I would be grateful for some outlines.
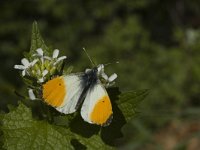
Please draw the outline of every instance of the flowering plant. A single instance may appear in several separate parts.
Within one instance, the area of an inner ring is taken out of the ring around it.
[[[51,49],[46,46],[41,36],[37,27],[37,23],[36,22],[33,24],[31,46],[31,50],[27,53],[24,54],[25,57],[21,59],[21,64],[19,65],[14,65],[15,70],[16,69],[21,70],[21,75],[25,83],[28,87],[28,91],[29,99],[33,100],[40,99],[41,99],[41,88],[42,84],[54,77],[60,75],[62,75],[65,62],[66,56],[63,56],[59,57],[60,50],[56,49]]]
[[[22,99],[23,104],[21,103],[15,108],[10,109],[11,112],[0,115],[0,122],[2,125],[1,129],[3,136],[3,149],[28,149],[32,148],[37,149],[106,149],[112,149],[116,148],[115,141],[121,137],[122,137],[121,128],[135,116],[137,111],[136,110],[138,103],[145,98],[148,93],[148,90],[143,90],[124,92],[120,92],[118,87],[107,89],[107,90],[113,105],[113,110],[114,118],[112,124],[106,128],[93,126],[80,119],[80,114],[77,113],[66,115],[59,113],[41,101],[25,101]],[[41,100],[42,90],[42,85],[56,76],[71,73],[72,66],[70,67],[63,73],[63,69],[66,56],[59,57],[59,49],[51,49],[46,46],[39,32],[36,21],[33,24],[31,46],[30,52],[26,53],[21,61],[22,64],[18,65],[14,65],[14,68],[20,70],[22,78],[28,87],[29,100]],[[101,68],[100,77],[101,81],[106,87],[110,87],[117,75],[115,74],[111,75],[110,77],[105,74],[103,68]]]

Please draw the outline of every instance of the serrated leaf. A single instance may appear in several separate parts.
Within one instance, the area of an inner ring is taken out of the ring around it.
[[[2,127],[1,127],[3,134],[3,148],[10,150],[14,149],[16,150],[21,149],[19,150],[28,149],[61,149],[65,150],[76,149],[82,148],[84,147],[90,150],[91,149],[98,149],[96,148],[105,149],[112,149],[114,148],[110,146],[105,144],[100,137],[100,136],[93,134],[92,136],[88,137],[83,137],[82,135],[75,133],[71,132],[68,128],[61,126],[52,125],[45,121],[41,121],[33,119],[31,110],[24,105],[20,103],[17,109],[12,110],[10,113],[3,115],[2,120]]]
[[[87,149],[90,150],[94,150],[98,149],[103,150],[112,150],[115,148],[107,145],[105,145],[105,144],[102,140],[100,136],[96,135],[93,135],[93,136],[89,138],[89,140],[85,138],[81,137],[80,139],[80,136],[77,136],[78,141],[82,144],[85,145],[87,145]]]
[[[4,142],[3,148],[8,149],[20,150],[27,149],[73,149],[73,148],[70,143],[70,135],[69,137],[67,135],[63,135],[55,129],[53,125],[51,125],[44,121],[37,121],[32,118],[32,115],[30,109],[25,106],[26,105],[20,104],[18,108],[16,110],[12,111],[8,114],[5,115],[2,120],[2,127]]]
[[[105,144],[104,142],[98,134],[99,133],[96,133],[88,137],[83,137],[83,135],[79,133],[69,132],[71,133],[71,137],[72,139],[71,143],[74,147],[74,148],[78,150],[81,149],[93,150],[94,149],[100,149],[111,150],[115,148],[111,146]],[[61,133],[65,135],[65,134],[69,133],[66,129],[62,127],[62,128],[57,126],[56,129]],[[81,125],[83,124],[79,125],[81,129],[83,129]],[[93,126],[88,124],[88,126],[92,127]],[[86,130],[86,128],[84,129]],[[88,131],[84,131],[86,132]]]
[[[46,51],[48,51],[48,47],[46,46],[42,37],[38,28],[37,22],[35,21],[32,26],[32,33],[31,42],[31,46],[30,51],[33,53],[36,49],[41,48]]]
[[[119,97],[119,99],[120,100],[116,101],[119,108],[122,112],[126,120],[127,121],[128,121],[137,113],[136,110],[137,105],[148,95],[149,91],[150,90],[141,90],[137,91],[134,91],[122,93]]]
[[[3,115],[2,120],[3,142],[3,148],[8,149],[71,149],[98,149],[96,148],[105,149],[112,149],[118,145],[114,142],[122,136],[121,128],[130,118],[134,116],[138,103],[148,94],[148,90],[142,90],[134,92],[128,92],[124,93],[119,96],[120,92],[114,88],[115,93],[109,90],[108,91],[111,95],[111,99],[116,99],[113,103],[113,107],[114,117],[111,125],[107,127],[101,128],[100,133],[101,136],[98,135],[100,127],[98,126],[91,125],[83,121],[80,117],[80,115],[72,120],[70,127],[72,129],[65,128],[70,124],[62,122],[62,126],[56,126],[44,121],[39,121],[32,118],[31,110],[21,103],[18,108],[11,111],[10,113]],[[61,118],[57,119],[58,124],[60,123],[59,119],[64,120]]]

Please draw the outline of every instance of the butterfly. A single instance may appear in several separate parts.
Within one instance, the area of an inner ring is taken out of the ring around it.
[[[42,85],[42,98],[47,104],[52,106],[56,108],[60,112],[66,114],[70,114],[75,112],[80,106],[82,103],[81,110],[81,115],[84,120],[85,121],[91,124],[95,124],[103,126],[107,126],[112,122],[113,114],[111,102],[107,92],[105,88],[110,86],[114,83],[113,81],[118,77],[115,73],[109,77],[104,73],[104,66],[105,65],[101,64],[91,69],[86,69],[85,72],[79,73],[73,73],[56,77],[48,81]]]

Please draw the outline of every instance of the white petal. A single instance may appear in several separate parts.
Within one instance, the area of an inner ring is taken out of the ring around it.
[[[104,66],[105,65],[101,64],[97,66],[98,72],[100,72],[104,70]]]
[[[66,56],[62,56],[58,58],[57,61],[58,62],[62,60],[68,58]]]
[[[62,56],[61,58],[60,56],[54,64],[55,65],[62,60],[66,59],[67,57],[66,56]]]
[[[43,83],[44,82],[44,78],[43,77],[39,79],[38,78],[39,83]]]
[[[35,100],[36,99],[35,94],[34,94],[32,89],[29,89],[28,91],[29,97],[31,100]]]
[[[44,70],[42,74],[43,76],[43,77],[47,75],[48,74],[48,70]]]
[[[24,68],[28,68],[30,64],[28,60],[29,59],[23,58],[21,61],[21,63],[26,67]]]
[[[32,66],[36,65],[34,64],[37,63],[38,59],[35,59],[35,61],[34,59],[32,63],[31,61],[31,66]]]
[[[44,62],[44,57],[42,57],[40,58],[42,65]]]
[[[37,70],[37,75],[41,76],[39,75],[41,75],[41,71],[39,70]]]
[[[39,55],[42,56],[43,56],[43,52],[42,48],[39,48],[36,50]]]
[[[18,69],[23,70],[26,68],[22,65],[14,65],[14,69]]]
[[[51,57],[47,56],[44,56],[44,59],[51,60]]]
[[[117,74],[115,73],[111,75],[108,80],[110,82],[114,81],[117,77]]]
[[[108,77],[104,72],[101,74],[102,78],[104,78],[107,82],[108,78]]]
[[[22,76],[25,76],[25,70],[22,71]]]
[[[56,48],[53,52],[53,54],[52,58],[57,58],[59,54],[59,50],[57,49]]]

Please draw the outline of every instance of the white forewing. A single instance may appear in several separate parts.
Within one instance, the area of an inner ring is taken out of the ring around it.
[[[108,95],[104,87],[99,83],[97,83],[94,87],[90,88],[87,93],[83,104],[81,110],[81,115],[83,119],[87,122],[92,123],[91,118],[90,120],[90,115],[93,110],[94,107],[97,102],[102,96],[107,95]]]
[[[64,77],[66,88],[66,95],[64,99],[64,104],[62,106],[55,108],[59,111],[65,114],[69,114],[75,112],[76,110],[76,106],[81,95],[81,92],[82,94],[84,88],[82,82],[84,81],[81,79],[82,75],[83,74],[72,74],[68,75]]]

